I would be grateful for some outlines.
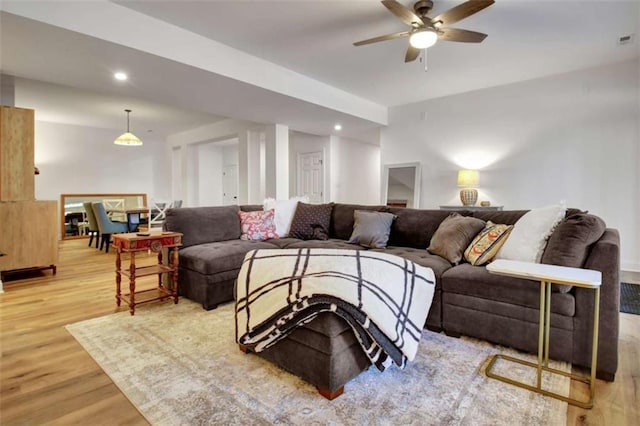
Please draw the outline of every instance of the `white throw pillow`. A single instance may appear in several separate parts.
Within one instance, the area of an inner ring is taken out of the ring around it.
[[[566,207],[562,201],[560,204],[530,210],[516,222],[513,229],[508,238],[494,259],[504,259],[540,263],[541,258],[548,239],[559,222],[565,217],[566,211]]]
[[[281,238],[288,236],[291,223],[298,202],[308,203],[309,201],[308,196],[301,196],[297,197],[293,197],[288,200],[276,200],[273,198],[268,198],[263,201],[263,209],[267,211],[275,208],[275,218],[276,232]]]

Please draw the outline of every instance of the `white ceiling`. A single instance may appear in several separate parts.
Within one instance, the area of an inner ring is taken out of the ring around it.
[[[452,26],[482,32],[489,35],[482,44],[440,42],[428,50],[428,73],[420,62],[404,64],[407,38],[356,47],[353,42],[377,36],[406,30],[407,26],[394,16],[377,0],[343,1],[328,0],[266,1],[233,1],[117,1],[125,6],[288,68],[383,105],[392,106],[585,68],[624,60],[638,55],[638,46],[617,46],[618,37],[638,31],[639,0],[622,1],[600,0],[498,0],[490,7]],[[465,1],[436,0],[430,16],[434,16]],[[400,0],[411,9],[414,1]]]
[[[169,34],[177,26],[347,92],[344,98],[362,99],[384,106],[393,106],[640,57],[639,43],[618,46],[618,37],[639,32],[640,2],[607,0],[528,1],[503,0],[453,26],[488,33],[487,39],[481,44],[440,42],[428,50],[428,72],[420,62],[403,63],[406,39],[353,48],[354,41],[403,30],[405,26],[376,0],[346,1],[325,0],[311,1],[187,1],[168,0],[162,1],[117,1],[128,10],[162,20]],[[5,12],[1,13],[2,73],[16,75],[16,94],[50,121],[118,128],[124,124],[124,108],[132,108],[132,128],[152,129],[157,134],[168,134],[219,120],[224,116],[260,122],[276,122],[290,125],[292,129],[327,135],[334,122],[341,122],[347,136],[369,131],[383,122],[293,93],[280,92],[270,87],[231,78],[178,60],[181,48],[171,58],[145,52],[124,43],[65,29]],[[101,18],[82,14],[98,3],[74,3],[59,1],[57,5],[69,4],[79,9],[77,21]],[[132,78],[125,84],[116,84],[110,76],[118,67],[129,70]],[[436,0],[433,15],[463,2]],[[260,80],[264,69],[251,70]],[[102,21],[117,31],[117,22]],[[5,9],[14,2],[4,0],[0,5]],[[57,84],[50,87],[26,79]],[[206,59],[207,51],[196,52]],[[136,28],[126,30],[135,35]]]

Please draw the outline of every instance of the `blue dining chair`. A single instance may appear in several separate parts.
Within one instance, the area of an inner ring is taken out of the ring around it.
[[[83,205],[86,213],[86,217],[88,222],[88,230],[90,237],[88,246],[90,247],[92,244],[95,235],[95,247],[98,248],[100,234],[97,221],[93,210],[91,202],[84,202]]]
[[[102,250],[106,242],[106,252],[108,253],[110,244],[111,234],[118,233],[124,233],[128,232],[128,224],[121,222],[115,222],[109,219],[108,215],[102,202],[92,202],[92,208],[94,212],[100,234],[101,234],[100,250]]]

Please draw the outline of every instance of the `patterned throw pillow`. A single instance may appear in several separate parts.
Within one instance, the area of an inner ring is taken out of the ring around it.
[[[329,229],[333,204],[307,204],[299,201],[291,223],[289,233],[289,237],[305,240],[327,240],[329,237]]]
[[[491,261],[507,239],[514,225],[495,224],[488,220],[485,228],[476,236],[464,252],[464,257],[467,262],[474,266],[481,266]]]
[[[267,211],[255,211],[249,212],[239,211],[239,214],[241,222],[242,240],[266,240],[268,239],[279,238],[276,229],[274,218],[274,210],[269,210]]]

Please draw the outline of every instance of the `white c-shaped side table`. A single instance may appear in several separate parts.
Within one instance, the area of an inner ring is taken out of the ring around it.
[[[595,380],[597,365],[600,289],[602,277],[600,271],[526,262],[499,259],[494,261],[487,266],[488,272],[496,274],[540,281],[540,304],[538,354],[538,360],[537,364],[501,354],[493,355],[485,371],[486,376],[548,396],[552,397],[583,408],[592,408],[595,394]],[[566,372],[549,367],[549,344],[552,283],[594,289],[595,293],[595,298],[593,318],[593,331],[591,373],[590,378]],[[543,389],[542,384],[542,371],[565,376],[586,383],[590,389],[590,395],[589,400],[585,402]],[[498,359],[514,362],[537,369],[537,384],[533,386],[495,373],[491,371]]]

